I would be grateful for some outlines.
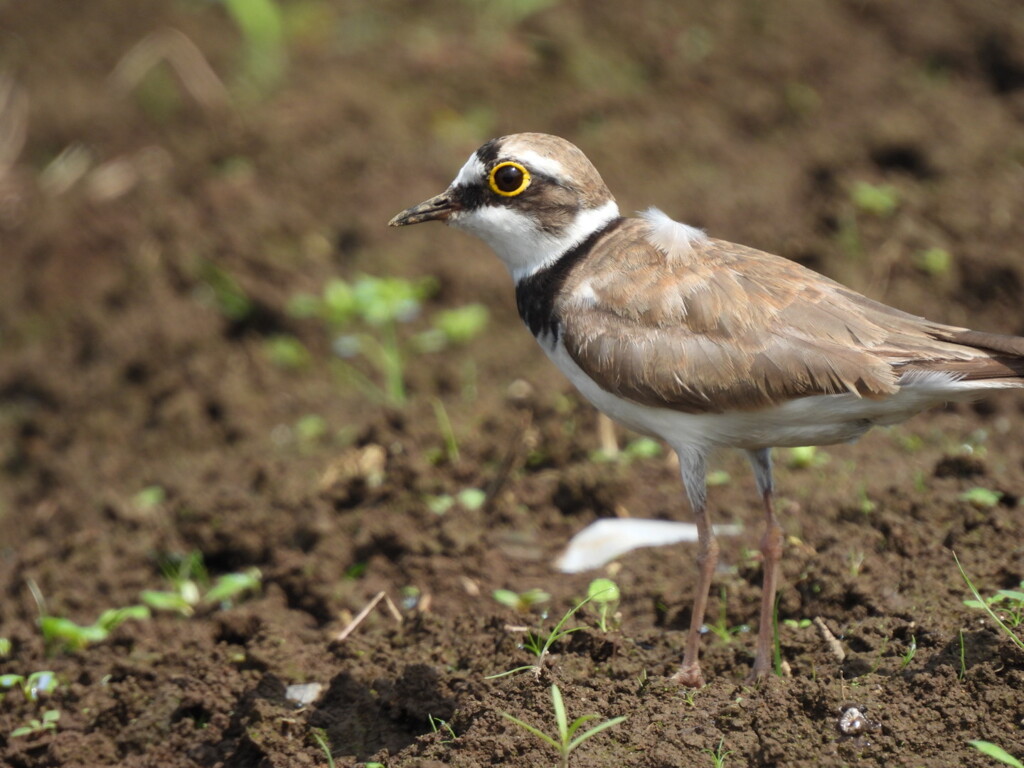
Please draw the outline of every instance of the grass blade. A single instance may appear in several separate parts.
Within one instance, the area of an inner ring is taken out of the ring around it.
[[[537,728],[514,716],[504,712],[500,712],[501,716],[521,727],[550,745],[561,753],[561,745],[553,738]]]
[[[551,689],[551,695],[560,741],[564,744],[569,741],[567,718],[563,700],[559,689],[556,684],[552,684]]]
[[[993,759],[1015,768],[1024,768],[1024,764],[1002,748],[993,743],[981,740],[976,740],[967,742],[972,746],[987,756]]]
[[[618,716],[602,723],[587,731],[575,739],[569,744],[568,751],[571,752],[583,742],[606,729],[619,724],[628,718],[625,716]]]
[[[1020,638],[1003,622],[982,597],[971,581],[961,564],[955,552],[953,552],[953,556],[962,577],[975,599],[981,604],[983,609],[1007,636],[1024,652],[1024,641]]]
[[[586,714],[573,721],[569,726],[567,732],[567,740],[572,738],[579,728],[584,724],[600,717],[598,714]]]

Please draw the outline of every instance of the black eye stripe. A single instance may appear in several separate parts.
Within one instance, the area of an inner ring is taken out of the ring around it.
[[[487,181],[492,168],[488,167],[481,182],[465,185],[457,185],[452,192],[460,204],[462,210],[473,210],[487,205],[494,206],[499,205],[504,206],[521,205],[521,201],[527,198],[533,198],[540,193],[545,185],[565,186],[556,179],[543,173],[531,172],[531,184],[520,195],[513,197],[499,195],[490,190]]]

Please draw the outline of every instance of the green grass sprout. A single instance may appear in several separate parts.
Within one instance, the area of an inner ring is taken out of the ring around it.
[[[465,343],[483,331],[487,321],[487,309],[476,304],[432,313],[428,330],[412,335],[399,330],[423,315],[423,302],[437,291],[438,285],[434,278],[411,280],[401,278],[361,275],[350,281],[335,279],[328,282],[320,295],[300,294],[293,297],[287,308],[293,317],[320,319],[334,335],[333,348],[344,376],[370,399],[398,407],[406,403],[405,367],[408,356],[438,351],[452,345]],[[361,369],[365,366],[371,369],[371,375]],[[356,360],[361,360],[366,366],[356,365]]]
[[[723,768],[726,762],[726,758],[732,754],[732,751],[728,751],[724,750],[724,737],[722,737],[716,749],[707,748],[701,749],[711,757],[714,768]]]
[[[773,635],[772,639],[773,651],[773,670],[776,676],[782,677],[782,667],[781,640],[779,630],[779,607],[781,600],[781,594],[777,593],[774,600],[772,616],[772,631]]]
[[[911,635],[910,641],[906,651],[902,654],[900,669],[902,670],[907,668],[916,654],[918,647],[915,635]]]
[[[953,262],[952,254],[948,250],[938,247],[933,247],[914,253],[913,262],[918,269],[934,277],[947,275],[951,270]]]
[[[859,181],[853,185],[851,192],[851,200],[858,211],[882,218],[891,216],[899,206],[900,198],[898,190],[892,184],[874,184],[867,182]]]
[[[974,487],[962,493],[958,497],[960,501],[966,502],[979,509],[991,509],[998,505],[1004,494],[1002,492],[989,489],[982,487]]]
[[[263,343],[263,349],[264,353],[271,363],[281,368],[289,370],[299,370],[308,366],[312,358],[311,354],[304,344],[297,338],[290,334],[275,334],[268,337]]]
[[[806,469],[818,467],[823,465],[829,461],[829,455],[815,446],[802,446],[788,449],[787,466],[792,469]]]
[[[262,573],[255,567],[242,572],[224,574],[211,581],[200,552],[194,551],[186,555],[168,557],[162,568],[165,577],[171,584],[171,590],[143,590],[139,596],[141,601],[154,610],[175,612],[187,617],[193,615],[198,606],[227,606],[248,592],[259,591],[262,581]]]
[[[245,320],[254,310],[253,302],[233,277],[226,271],[209,260],[201,259],[199,263],[199,277],[204,289],[200,292],[200,298],[214,305],[220,313],[229,320],[237,322]]]
[[[535,588],[521,592],[505,589],[498,589],[493,591],[492,596],[499,603],[520,613],[526,614],[530,612],[537,606],[550,600],[551,594],[541,589]]]
[[[431,399],[436,422],[444,444],[444,455],[449,463],[456,464],[460,461],[460,455],[458,443],[446,408],[442,400],[438,396]]]
[[[39,620],[45,646],[49,653],[56,649],[76,651],[95,643],[104,641],[114,629],[129,620],[147,620],[151,616],[149,608],[143,604],[120,608],[104,610],[92,625],[80,625],[69,619],[62,617],[43,615]]]
[[[28,725],[16,728],[10,732],[10,738],[17,738],[42,733],[51,730],[56,730],[58,721],[60,720],[61,714],[59,710],[54,709],[50,709],[43,712],[41,719],[31,719]]]
[[[535,675],[539,676],[545,659],[554,644],[568,635],[585,628],[581,626],[565,629],[564,624],[592,599],[588,597],[567,611],[549,633],[537,632],[528,632],[523,644],[523,648],[533,654],[538,660],[537,664],[520,666],[506,671],[485,677],[485,679],[496,679],[524,671],[533,671]]]
[[[749,627],[745,624],[732,627],[729,626],[727,620],[727,590],[723,585],[720,589],[720,598],[718,616],[714,623],[705,623],[701,629],[711,632],[725,643],[731,643],[734,635],[749,631]]]
[[[603,632],[608,632],[610,628],[610,619],[614,617],[621,595],[619,588],[615,582],[607,578],[596,578],[588,586],[587,597],[597,609],[598,617],[598,628]]]
[[[166,492],[163,487],[156,485],[150,485],[137,492],[132,498],[133,505],[138,509],[144,511],[148,511],[157,507],[166,500]]]
[[[959,657],[960,665],[958,677],[961,681],[965,678],[967,670],[966,663],[966,648],[965,646],[963,629],[960,629],[958,634],[959,636]]]
[[[953,556],[962,577],[974,598],[974,603],[980,608],[985,611],[996,624],[1011,640],[1017,647],[1024,651],[1024,641],[1014,633],[1012,629],[1004,623],[991,606],[980,594],[970,579],[959,560],[955,552],[953,552]]]
[[[973,747],[983,754],[1012,768],[1024,768],[1024,764],[1001,747],[991,742],[980,740],[974,740],[967,742]]]
[[[242,34],[244,41],[243,60],[241,70],[241,83],[246,95],[257,99],[268,95],[282,80],[287,68],[287,51],[284,38],[284,28],[281,10],[274,0],[222,0],[231,18]]]
[[[0,688],[5,691],[15,688],[20,690],[25,700],[29,702],[36,702],[42,697],[50,694],[57,688],[59,684],[54,672],[47,670],[32,672],[28,677],[17,674],[6,674],[0,675]],[[3,700],[4,693],[0,693],[0,700]]]
[[[559,768],[567,768],[571,753],[584,742],[605,730],[626,721],[626,716],[615,717],[598,724],[579,735],[575,735],[583,726],[601,716],[596,714],[588,714],[579,717],[569,723],[561,693],[557,685],[551,684],[551,696],[557,729],[557,736],[551,736],[532,725],[506,712],[499,713],[505,718],[533,735],[556,750],[559,756]]]
[[[428,721],[434,734],[447,734],[446,738],[441,738],[440,743],[445,744],[452,743],[458,738],[453,729],[448,722],[440,718],[436,718],[428,713]]]
[[[320,748],[324,754],[328,764],[329,768],[335,768],[335,763],[327,737],[325,729],[319,728],[312,728],[310,734],[312,738]],[[370,763],[366,763],[366,766],[370,766]]]

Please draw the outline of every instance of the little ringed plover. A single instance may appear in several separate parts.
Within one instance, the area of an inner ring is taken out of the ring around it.
[[[686,686],[702,686],[698,641],[718,551],[706,504],[706,460],[717,446],[746,450],[764,506],[766,529],[761,543],[764,578],[759,628],[752,677],[762,677],[771,671],[771,623],[783,537],[773,509],[771,447],[833,444],[857,439],[874,425],[892,425],[944,401],[973,398],[995,389],[1024,387],[1024,338],[979,332],[932,322],[874,301],[790,260],[714,238],[651,207],[634,218],[623,217],[600,175],[579,148],[559,137],[537,133],[521,133],[491,140],[473,153],[447,190],[394,216],[391,227],[438,220],[478,236],[494,250],[513,277],[519,314],[548,356],[594,406],[631,429],[661,438],[678,454],[682,478],[697,526],[699,575],[682,666],[672,679]]]

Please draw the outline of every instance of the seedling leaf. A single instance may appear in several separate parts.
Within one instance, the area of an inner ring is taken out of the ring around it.
[[[1002,748],[995,744],[984,740],[975,740],[967,742],[980,752],[993,759],[1015,768],[1024,768],[1024,764],[1012,755]]]
[[[557,750],[560,750],[560,744],[553,738],[534,726],[508,713],[502,712],[500,714],[505,718],[518,725],[532,734],[550,745]]]
[[[606,729],[625,721],[628,718],[625,716],[617,716],[594,727],[572,741],[567,749],[571,752],[584,741],[601,732]]]

